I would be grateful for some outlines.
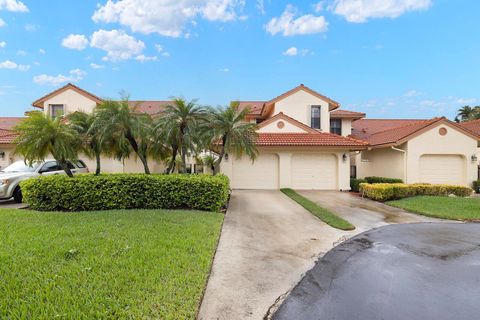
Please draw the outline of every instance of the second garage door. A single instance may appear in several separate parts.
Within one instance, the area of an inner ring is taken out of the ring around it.
[[[292,156],[291,171],[292,188],[302,190],[333,190],[337,189],[337,159],[335,155],[331,154],[296,154]]]
[[[243,157],[240,159],[233,159],[232,170],[232,188],[237,189],[279,189],[279,160],[277,154],[260,154],[257,159],[253,162],[247,157]]]
[[[459,155],[423,155],[420,159],[420,169],[419,182],[423,182],[437,184],[448,184],[465,185],[465,159]]]

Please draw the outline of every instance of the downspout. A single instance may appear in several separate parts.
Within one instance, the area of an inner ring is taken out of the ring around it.
[[[401,152],[403,153],[404,171],[404,180],[403,178],[404,183],[407,183],[407,151],[402,149],[397,148],[393,146],[392,145],[391,149],[396,151]]]

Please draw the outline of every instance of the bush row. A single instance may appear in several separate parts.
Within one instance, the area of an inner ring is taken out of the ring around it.
[[[365,183],[373,184],[382,183],[403,183],[402,179],[389,178],[372,176],[373,177],[367,177],[360,179],[352,178],[350,179],[350,183],[351,191],[355,192],[359,192],[360,190],[360,184]]]
[[[360,186],[360,192],[366,197],[378,201],[385,201],[421,195],[436,196],[447,196],[451,194],[461,197],[465,197],[471,195],[472,189],[468,187],[453,185],[425,184],[398,184],[400,183],[388,184],[384,183],[380,184],[374,184],[362,183]]]
[[[473,184],[473,188],[476,193],[480,193],[480,180],[476,180],[478,181],[474,181]]]
[[[21,187],[24,201],[34,210],[45,211],[85,211],[119,209],[190,209],[210,211],[218,211],[226,204],[229,194],[229,181],[227,177],[222,175],[213,176],[207,175],[155,175],[133,174],[112,174],[99,176],[87,175],[79,175],[72,178],[63,175],[47,176],[27,180],[21,183]]]

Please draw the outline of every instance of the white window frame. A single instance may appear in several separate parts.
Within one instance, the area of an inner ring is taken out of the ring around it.
[[[60,117],[64,115],[65,113],[65,105],[63,104],[51,104],[50,106],[49,104],[50,117],[53,118],[59,117],[58,116],[54,114],[54,109],[60,107],[62,108],[62,115],[61,113]]]

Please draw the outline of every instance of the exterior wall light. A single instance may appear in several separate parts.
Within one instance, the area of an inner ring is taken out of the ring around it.
[[[229,159],[229,154],[227,154],[229,153],[225,154],[224,158],[225,156],[225,161],[228,161]]]
[[[346,162],[347,160],[347,155],[345,154],[343,154],[342,157],[343,162]]]
[[[0,151],[0,159],[3,159],[1,160],[5,159],[5,152],[4,151]]]
[[[473,154],[471,157],[471,161],[473,162],[477,162],[478,160],[478,158],[476,154]]]

